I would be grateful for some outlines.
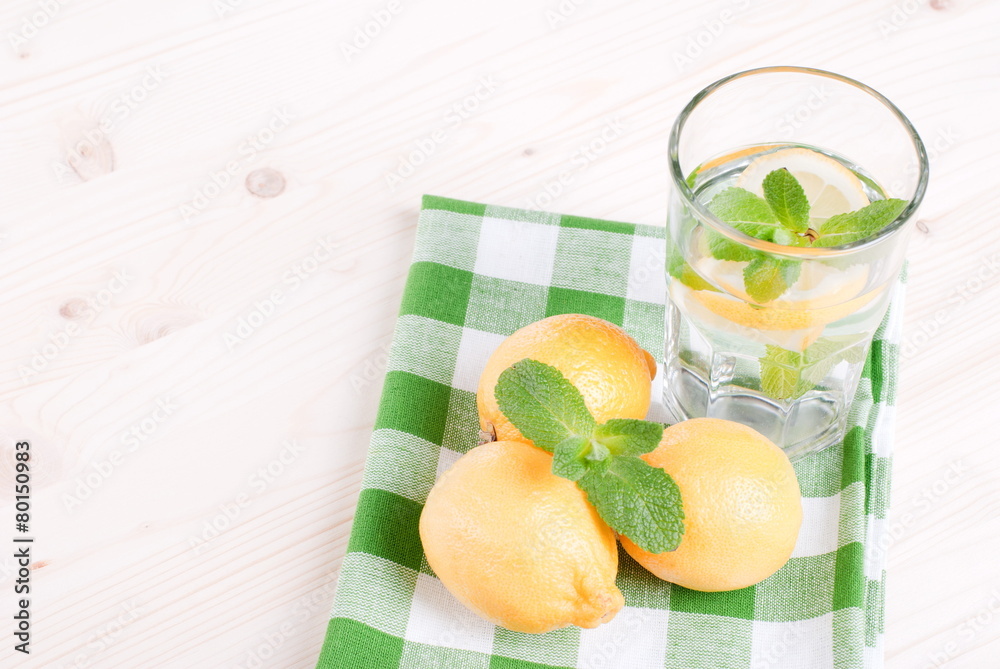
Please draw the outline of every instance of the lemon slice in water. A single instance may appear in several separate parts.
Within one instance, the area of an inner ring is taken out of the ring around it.
[[[821,153],[803,148],[789,148],[766,154],[752,161],[739,177],[736,186],[759,195],[763,194],[763,180],[770,172],[783,168],[788,169],[801,185],[810,204],[810,220],[814,228],[831,216],[857,210],[870,204],[860,179],[841,163]]]

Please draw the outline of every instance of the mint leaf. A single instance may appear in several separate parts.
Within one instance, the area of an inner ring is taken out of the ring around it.
[[[818,339],[803,352],[803,363],[802,382],[809,384],[809,389],[820,383],[832,370],[836,365],[843,361],[855,364],[863,362],[867,351],[867,344],[864,336],[850,335],[841,335],[825,337]]]
[[[585,456],[591,449],[591,442],[588,438],[580,436],[572,436],[561,442],[555,447],[552,471],[556,475],[576,482],[586,474],[590,469],[584,461]]]
[[[744,282],[747,293],[755,302],[764,303],[774,300],[787,290],[798,278],[800,271],[800,262],[792,260],[762,256],[749,263],[744,269]]]
[[[551,452],[562,442],[571,437],[590,437],[595,427],[595,421],[587,408],[579,391],[555,368],[531,359],[524,359],[512,365],[501,374],[495,389],[495,396],[501,411],[522,434],[544,450]]]
[[[777,346],[767,345],[765,356],[760,359],[761,375],[761,389],[768,396],[775,399],[791,399],[804,393],[806,389],[801,389],[801,380],[803,360],[803,354],[787,350]]]
[[[717,232],[706,229],[706,236],[711,255],[717,259],[740,262],[749,262],[763,255],[757,251],[732,240]]]
[[[769,240],[775,230],[780,229],[780,224],[766,201],[744,189],[731,187],[717,194],[708,205],[708,209],[718,218],[747,235],[758,239]],[[741,262],[748,262],[760,257],[760,253],[728,238],[717,232],[706,230],[710,253],[717,259]]]
[[[748,235],[759,239],[770,239],[773,230],[780,227],[780,223],[769,205],[765,200],[742,188],[730,187],[717,194],[707,205],[710,212],[721,220],[726,222],[735,228]]]
[[[811,245],[815,247],[826,247],[843,245],[866,238],[876,233],[895,219],[908,203],[904,200],[896,199],[886,199],[873,202],[867,206],[852,212],[835,215],[823,222],[818,230],[819,236]]]
[[[866,350],[863,337],[852,335],[822,337],[800,353],[770,345],[766,346],[766,355],[760,359],[761,373],[761,387],[763,392],[774,399],[794,399],[815,387],[841,362],[846,361],[854,365],[864,361]]]
[[[679,490],[673,479],[664,470],[652,466],[637,457],[618,456],[591,469],[578,483],[603,520],[615,531],[626,536],[643,549],[653,553],[659,553],[675,550],[679,544],[684,531],[683,521],[684,515]]]
[[[794,176],[785,167],[768,173],[762,183],[763,192],[767,203],[775,216],[785,228],[797,233],[805,233],[809,228],[809,215],[810,205],[802,187]]]
[[[663,425],[654,422],[631,419],[612,419],[598,426],[594,432],[594,438],[614,455],[638,456],[650,452],[658,446],[663,434]]]
[[[695,290],[708,290],[718,292],[717,289],[710,284],[694,271],[692,267],[684,260],[680,250],[670,244],[666,265],[667,272],[682,283]]]

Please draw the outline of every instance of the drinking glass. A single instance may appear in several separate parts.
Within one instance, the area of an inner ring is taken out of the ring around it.
[[[669,148],[672,183],[667,222],[667,307],[664,403],[677,420],[704,416],[728,419],[749,425],[770,438],[794,458],[827,447],[843,438],[848,411],[874,334],[886,312],[928,178],[927,154],[915,129],[895,105],[873,89],[852,79],[825,71],[798,67],[768,67],[734,74],[709,85],[690,101],[673,125]],[[761,194],[762,176],[783,167],[793,174],[811,200],[810,229],[792,245],[751,237],[712,213],[713,198],[731,187]],[[850,212],[877,200],[905,200],[895,218],[868,236],[841,245],[811,246],[813,226],[826,231],[824,212]]]

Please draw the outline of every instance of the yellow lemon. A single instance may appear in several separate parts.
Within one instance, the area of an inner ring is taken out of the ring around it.
[[[514,363],[529,358],[555,367],[581,392],[587,407],[599,424],[611,418],[645,418],[650,403],[651,381],[656,373],[656,362],[650,354],[639,347],[635,340],[617,326],[602,319],[580,314],[567,314],[549,317],[522,328],[503,341],[487,361],[478,386],[477,403],[482,430],[495,433],[497,439],[528,441],[509,421],[499,409],[494,392],[499,375]]]
[[[764,580],[783,566],[792,554],[802,520],[800,489],[792,466],[783,451],[755,430],[735,422],[710,418],[686,420],[667,428],[658,448],[642,457],[650,464],[661,468],[671,475],[678,485],[683,503],[685,532],[678,548],[672,552],[652,554],[640,548],[625,537],[621,538],[624,549],[643,566],[660,578],[688,588],[704,591],[721,591],[743,588]]]
[[[500,441],[473,448],[442,475],[429,494],[419,522],[419,531],[428,563],[445,587],[462,603],[487,620],[516,632],[541,633],[571,625],[592,628],[612,619],[625,603],[615,583],[618,560],[615,533],[602,521],[576,484],[551,473],[552,456],[524,442]]]

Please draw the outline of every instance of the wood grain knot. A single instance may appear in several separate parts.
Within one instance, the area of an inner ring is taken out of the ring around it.
[[[953,6],[953,0],[931,0],[929,4],[930,4],[931,8],[937,11],[945,11],[949,9]]]
[[[142,317],[136,325],[134,333],[136,342],[140,345],[147,344],[194,324],[201,322],[202,318],[194,314],[185,312],[156,311],[152,314]]]
[[[79,134],[79,139],[71,144],[67,157],[67,163],[77,174],[82,180],[87,181],[114,171],[114,155],[112,147],[105,134],[97,128],[92,130]]]
[[[80,317],[88,307],[86,301],[80,298],[71,298],[62,304],[59,310],[59,314],[64,318],[72,320]]]
[[[271,168],[261,168],[252,171],[247,175],[245,183],[247,190],[254,195],[263,198],[272,198],[281,194],[284,190],[287,182],[281,173]]]

